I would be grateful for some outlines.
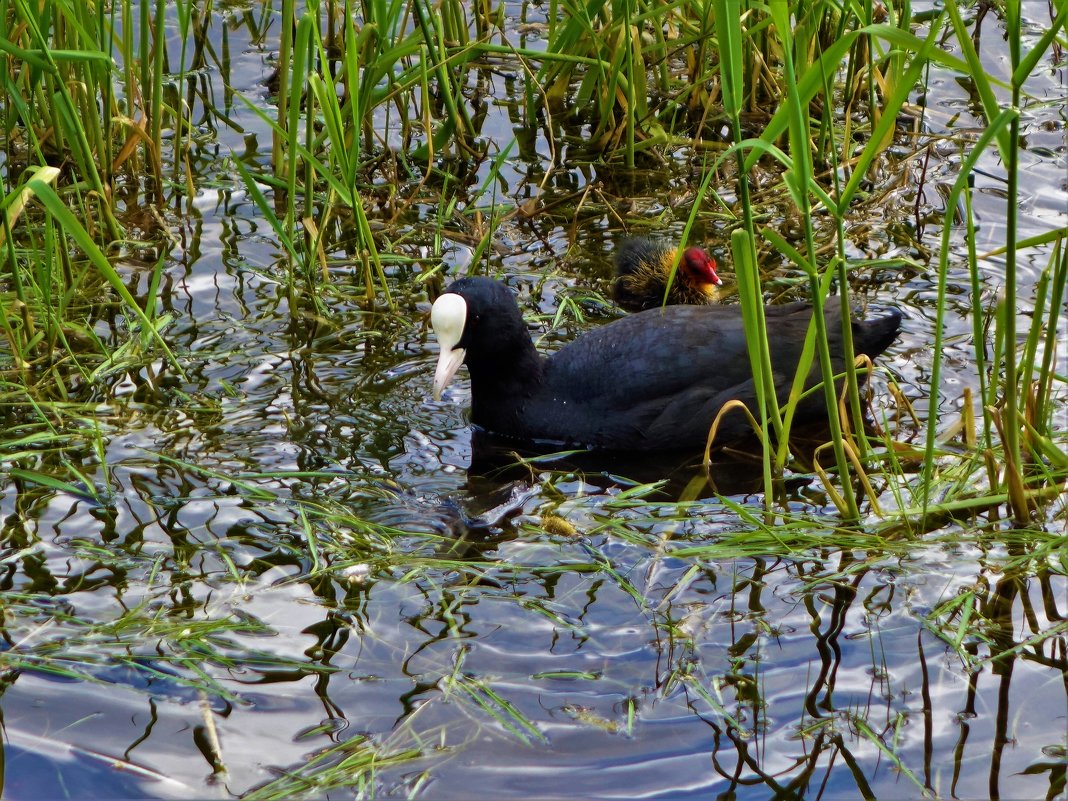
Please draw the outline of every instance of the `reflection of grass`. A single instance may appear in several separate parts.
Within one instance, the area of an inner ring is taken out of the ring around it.
[[[891,522],[834,527],[819,508],[767,522],[758,507],[728,500],[713,534],[701,517],[709,504],[652,502],[657,485],[638,485],[623,493],[569,503],[556,484],[575,480],[575,474],[535,470],[544,498],[518,525],[497,531],[496,547],[517,543],[508,556],[478,554],[482,546],[456,535],[418,534],[368,524],[344,504],[326,500],[300,501],[279,493],[278,487],[338,477],[332,473],[222,474],[171,461],[187,476],[201,475],[207,485],[169,502],[234,503],[271,532],[254,538],[243,521],[229,529],[166,529],[176,545],[176,557],[139,555],[135,549],[98,546],[92,538],[71,544],[72,552],[93,569],[52,593],[8,595],[8,631],[16,646],[5,653],[4,667],[135,689],[151,678],[155,694],[182,696],[193,689],[240,704],[243,682],[288,681],[317,674],[326,682],[349,682],[357,656],[373,641],[393,651],[418,697],[386,735],[355,734],[319,750],[252,792],[256,798],[315,796],[332,787],[370,786],[416,770],[429,779],[434,765],[487,736],[510,738],[534,748],[544,739],[542,720],[509,699],[518,677],[470,668],[466,644],[483,632],[470,621],[475,604],[512,606],[522,618],[549,624],[552,631],[595,640],[604,635],[587,631],[582,616],[602,593],[623,597],[638,638],[652,637],[660,656],[654,695],[645,678],[619,678],[608,661],[605,673],[557,670],[529,677],[535,683],[566,682],[624,700],[608,709],[572,704],[554,706],[554,726],[566,721],[591,735],[631,736],[649,703],[673,704],[681,695],[695,713],[715,720],[741,745],[767,729],[768,707],[776,702],[763,687],[761,652],[781,637],[766,594],[776,584],[793,584],[792,594],[811,608],[811,626],[832,642],[862,583],[907,558],[919,545]],[[1019,530],[1000,537],[1018,555],[996,568],[1004,577],[996,593],[981,582],[928,612],[928,625],[955,647],[973,671],[989,660],[1033,659],[1064,630],[1059,623],[1013,641],[1012,590],[1030,579],[1048,583],[1051,562],[1064,556],[1065,537]],[[244,609],[241,598],[288,586],[312,588],[327,615],[323,624],[296,633],[284,619],[259,619]],[[381,603],[370,604],[375,586],[409,585],[425,603],[405,623],[445,649],[436,653],[392,645],[391,621]],[[133,585],[123,596],[146,598],[109,621],[75,615],[53,598],[105,590],[119,577],[170,577],[167,585]],[[864,780],[865,759],[834,717],[807,723],[810,769],[837,753],[853,764],[859,782]],[[850,712],[850,729],[914,773],[918,770],[898,748],[894,729],[879,730],[877,705]],[[934,521],[922,547],[994,546],[995,534],[980,527],[948,527],[946,518]],[[726,634],[731,620],[730,670],[721,676],[714,654],[701,655],[702,626]],[[715,612],[707,581],[718,572],[728,585],[715,591],[730,599],[730,608]],[[444,727],[429,710],[439,704],[457,711],[469,725]],[[878,583],[863,603],[867,614],[879,616],[880,591],[893,592],[894,585]],[[872,653],[883,682],[898,668]],[[533,591],[573,581],[573,599],[558,592]],[[266,582],[258,577],[286,565],[285,579]],[[990,655],[976,661],[975,643],[982,641]],[[211,603],[203,604],[194,595],[210,587]],[[227,739],[224,733],[218,762],[226,765]],[[551,519],[570,521],[567,528],[541,525]],[[547,699],[566,697],[564,693],[546,686]],[[349,722],[362,731],[357,714]]]
[[[329,666],[309,666],[305,660],[288,659],[265,651],[258,654],[237,643],[240,637],[263,637],[271,633],[271,627],[246,615],[214,615],[209,609],[207,618],[197,619],[173,615],[174,610],[156,600],[128,610],[110,622],[82,617],[55,604],[51,596],[8,594],[6,611],[20,623],[7,629],[11,634],[22,634],[15,647],[4,653],[4,669],[36,672],[103,685],[117,684],[143,689],[151,682],[156,693],[182,693],[182,688],[203,690],[214,697],[231,702],[239,701],[240,692],[218,678],[230,669],[265,671],[334,672]],[[103,575],[88,574],[70,579],[69,593],[88,592],[107,580],[106,569],[133,568],[132,559],[118,561],[100,553],[97,568]],[[78,551],[83,557],[93,558],[88,546]]]
[[[298,769],[289,772],[242,795],[243,799],[251,801],[271,801],[298,798],[318,798],[331,791],[355,792],[358,797],[378,797],[379,774],[402,766],[408,775],[404,788],[412,798],[417,796],[429,777],[424,772],[413,776],[408,772],[413,769],[409,763],[418,762],[425,752],[435,746],[431,732],[424,732],[425,740],[416,740],[401,736],[394,736],[381,743],[368,736],[358,735],[346,739],[337,745],[315,753]]]

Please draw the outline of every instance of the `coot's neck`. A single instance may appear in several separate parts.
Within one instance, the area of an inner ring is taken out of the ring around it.
[[[491,358],[478,358],[478,354],[468,354],[467,367],[471,378],[472,422],[490,430],[515,430],[522,425],[523,409],[528,399],[537,393],[542,384],[546,360],[538,353],[524,330],[524,337],[510,340],[508,347],[496,351]]]

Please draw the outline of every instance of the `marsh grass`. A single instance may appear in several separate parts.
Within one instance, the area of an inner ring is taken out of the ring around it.
[[[654,75],[658,94],[670,96],[685,73],[671,70],[671,58],[713,30],[716,56],[708,73],[689,71],[689,80],[720,86],[719,100],[734,137],[733,146],[707,166],[683,239],[724,160],[735,159],[742,223],[732,248],[762,402],[760,428],[777,434],[765,440],[765,488],[770,510],[772,483],[792,460],[788,448],[792,417],[808,364],[820,364],[836,473],[844,477],[870,453],[866,438],[844,433],[863,431],[863,413],[853,364],[846,373],[848,427],[839,415],[826,340],[819,313],[788,404],[780,411],[766,389],[771,379],[760,309],[764,295],[755,246],[763,237],[806,277],[808,294],[818,306],[831,301],[850,309],[848,263],[845,255],[846,223],[870,169],[892,139],[913,88],[931,62],[971,74],[977,61],[968,45],[960,58],[936,45],[947,26],[961,34],[959,9],[953,4],[930,24],[923,39],[912,32],[909,11],[883,10],[879,20],[817,6],[793,21],[782,3],[738,10],[726,3],[713,4],[712,16],[682,3],[657,13],[639,3],[622,2],[595,6],[564,3],[550,10],[546,52],[536,73],[524,64],[535,56],[527,51],[513,53],[544,89],[548,112],[558,111],[562,101],[591,115],[591,140],[603,149],[622,153],[631,166],[637,150],[650,152],[674,142],[644,102],[652,94],[646,78]],[[375,284],[390,302],[388,286],[365,213],[360,184],[369,189],[384,176],[378,169],[384,155],[397,176],[427,158],[427,174],[436,155],[445,151],[478,155],[461,89],[477,78],[476,57],[489,53],[495,20],[473,13],[484,25],[457,27],[465,11],[449,4],[442,17],[428,15],[422,3],[365,6],[359,31],[350,12],[343,16],[344,59],[330,56],[310,12],[290,26],[296,36],[288,92],[301,97],[306,108],[280,93],[275,170],[285,176],[286,217],[275,218],[247,168],[240,168],[260,208],[275,227],[314,296],[316,272],[309,267],[322,250],[337,204],[352,213],[368,299]],[[745,174],[758,158],[773,158],[781,167],[782,182],[803,225],[801,248],[789,244],[772,228],[757,229]],[[993,101],[995,81],[981,71],[976,80],[991,124],[970,151],[952,199],[959,197],[972,165],[994,143],[1006,154],[1015,119]],[[1020,424],[1003,425],[1008,469],[1004,476],[1017,520],[1025,520],[1027,503],[1018,452]],[[318,186],[326,187],[327,200],[313,225],[307,216],[303,246],[297,245],[295,198],[302,194],[306,205]],[[1011,393],[990,386],[985,398],[1000,397],[1010,420],[1016,420],[1021,388],[1012,359],[1002,361]],[[817,211],[834,219],[834,253],[829,260],[820,258],[813,219]],[[745,139],[754,112],[771,93],[784,99],[757,137]],[[851,481],[842,481],[834,494],[842,515],[856,520],[861,514]],[[1014,72],[1017,89],[1040,58],[1033,52]],[[397,148],[394,142],[413,143],[412,118],[423,120],[422,145]],[[391,126],[390,106],[423,109]],[[934,426],[928,428],[926,487],[934,459]],[[484,253],[496,226],[492,223],[481,231],[476,257]],[[849,147],[863,126],[870,134],[857,155]],[[985,432],[993,429],[991,403],[980,410]],[[1046,452],[1060,452],[1047,431],[1038,436]],[[946,225],[941,264],[944,278],[951,225]],[[428,103],[425,89],[436,80],[438,104]],[[1047,353],[1057,330],[1046,328]],[[406,28],[397,21],[410,15],[415,24]],[[311,120],[321,120],[319,131],[312,134]],[[1017,308],[1011,291],[1006,308]],[[1001,332],[1014,341],[1014,327]],[[1011,268],[1006,283],[1016,285]],[[846,113],[834,113],[844,100]]]
[[[132,4],[50,3],[45,14],[34,3],[14,2],[0,6],[4,133],[3,182],[0,192],[3,221],[0,238],[4,267],[0,280],[0,337],[7,347],[0,357],[0,402],[6,419],[21,422],[8,428],[2,457],[16,480],[100,499],[109,494],[102,431],[86,400],[129,372],[139,370],[161,355],[178,376],[183,371],[164,334],[172,317],[159,313],[157,303],[167,238],[149,242],[128,235],[123,221],[162,194],[161,131],[170,112],[162,102],[163,48],[155,48],[155,59],[142,59],[153,35],[162,42],[161,15],[142,14],[140,36],[136,36]],[[134,298],[118,261],[141,259],[145,251],[156,254],[142,296]],[[66,458],[89,442],[94,468]],[[32,466],[29,450],[41,454],[52,467]],[[103,337],[98,322],[108,325],[115,336]],[[57,432],[68,434],[62,446]]]
[[[427,192],[444,159],[490,160],[479,190],[460,199],[460,185],[446,181],[435,232],[436,249],[460,219],[475,244],[476,266],[506,216],[538,208],[501,211],[495,180],[515,141],[489,154],[470,103],[488,59],[513,59],[529,87],[525,95],[548,114],[588,114],[589,141],[608,158],[662,158],[684,142],[704,154],[696,197],[681,237],[686,240],[725,168],[732,167],[739,201],[732,250],[760,398],[758,428],[776,435],[764,438],[764,484],[769,513],[776,508],[774,485],[795,459],[788,446],[800,377],[783,409],[774,402],[761,307],[767,293],[757,243],[764,243],[800,272],[813,303],[850,305],[846,223],[905,112],[910,94],[932,63],[969,76],[989,125],[967,148],[949,198],[938,260],[939,309],[933,346],[932,387],[940,387],[942,319],[955,213],[963,206],[970,231],[968,176],[981,155],[996,147],[1005,165],[1009,209],[1017,205],[1018,103],[1026,81],[1063,28],[1066,10],[1058,6],[1049,29],[1026,55],[1012,46],[1009,75],[997,78],[984,71],[956,1],[915,28],[908,8],[842,9],[816,4],[792,18],[785,4],[682,3],[661,7],[628,0],[603,4],[553,3],[549,9],[545,52],[511,47],[489,6],[445,2],[436,12],[424,2],[347,2],[297,8],[284,2],[276,119],[256,108],[275,133],[271,173],[236,159],[235,167],[287,254],[285,286],[295,310],[306,297],[317,316],[329,313],[323,292],[339,245],[355,263],[367,301],[393,306],[386,237],[371,230],[367,199],[387,189],[398,212]],[[5,6],[6,113],[20,123],[21,137],[6,135],[3,248],[9,265],[0,325],[11,354],[7,374],[37,402],[66,398],[78,382],[86,387],[162,353],[175,371],[182,370],[163,333],[170,319],[156,316],[164,247],[142,298],[129,293],[110,253],[123,238],[117,176],[133,173],[144,198],[157,198],[164,183],[161,129],[176,124],[175,173],[179,172],[186,116],[164,100],[165,59],[162,6],[124,4],[111,8],[57,2],[45,29],[23,2]],[[952,456],[939,447],[937,421],[927,421],[921,471],[914,481],[902,471],[894,439],[865,437],[855,367],[847,369],[845,403],[836,398],[821,315],[817,314],[798,376],[818,362],[830,421],[834,501],[844,519],[858,520],[870,470],[891,477],[899,515],[957,504],[1006,503],[1021,525],[1063,484],[1068,456],[1056,416],[1063,408],[1064,381],[1055,362],[1067,273],[1062,231],[1020,244],[1010,214],[1003,299],[992,318],[981,299],[982,262],[972,246],[968,253],[979,399],[965,417],[965,452]],[[759,163],[772,164],[802,226],[800,242],[789,242],[771,226],[759,225],[747,175]],[[1026,332],[1017,329],[1017,250],[1022,245],[1051,246]],[[79,321],[96,317],[119,308],[131,319],[125,342],[104,343]],[[174,10],[183,37],[178,74],[204,57],[185,43],[197,20],[187,3]],[[732,139],[724,151],[701,151],[706,126],[726,122]],[[1010,42],[1020,39],[1019,3],[1008,3],[1004,17]],[[814,226],[816,218],[830,219],[831,252]],[[103,287],[113,296],[106,304],[84,302]],[[561,314],[581,320],[581,307],[564,304]],[[782,98],[776,111],[760,116],[770,97]],[[993,321],[993,352],[987,353],[986,322]],[[974,477],[983,476],[987,489],[976,494]],[[113,73],[109,60],[117,51],[122,66]],[[957,52],[938,46],[950,34]]]
[[[1003,111],[994,98],[996,79],[975,68],[978,62],[971,39],[962,42],[963,60],[934,46],[943,25],[952,24],[959,40],[964,33],[957,4],[951,2],[922,40],[907,30],[908,17],[897,20],[903,27],[857,20],[863,27],[840,31],[835,44],[817,47],[816,29],[800,21],[792,26],[783,3],[769,5],[783,65],[781,86],[785,99],[759,139],[741,140],[743,42],[750,38],[731,6],[722,2],[715,7],[719,24],[724,108],[735,132],[734,150],[751,165],[755,156],[773,155],[784,167],[783,182],[805,226],[802,253],[769,229],[760,233],[808,275],[809,295],[819,306],[835,281],[844,310],[849,310],[844,221],[867,170],[890,137],[909,94],[930,59],[958,70],[966,64],[982,98],[989,125],[969,148],[948,203],[939,263],[939,299],[932,386],[940,386],[942,317],[945,307],[945,283],[958,198],[966,189],[973,166],[989,147],[997,146],[1008,169],[1009,208],[1014,210],[1016,155],[1019,151],[1018,115],[1009,109]],[[1006,465],[1002,474],[991,481],[1006,494],[1017,522],[1026,522],[1035,503],[1056,493],[1028,491],[1018,442],[1025,425],[1018,411],[1033,385],[1043,389],[1031,408],[1050,412],[1043,400],[1049,396],[1055,376],[1033,371],[1039,341],[1046,359],[1051,359],[1057,344],[1059,311],[1064,298],[1060,272],[1064,256],[1058,243],[1038,290],[1036,313],[1024,346],[1023,377],[1018,376],[1016,348],[1002,348],[992,376],[983,376],[984,400],[980,415],[987,445],[987,461]],[[759,395],[763,397],[761,429],[779,434],[780,449],[772,457],[770,440],[765,439],[766,497],[772,504],[771,478],[786,465],[790,416],[799,381],[782,417],[766,387],[771,375],[760,312],[762,295],[753,246],[758,238],[748,206],[745,173],[738,171],[744,225],[732,241]],[[861,40],[870,54],[882,41],[891,46],[886,60],[874,57],[864,72],[877,77],[878,101],[869,104],[870,139],[858,159],[838,149],[849,141],[850,127],[841,128],[829,114],[838,72],[838,53]],[[848,476],[847,448],[865,455],[868,449],[862,436],[850,445],[841,428],[820,315],[816,314],[815,348],[822,368],[837,473]],[[1045,416],[1037,427],[1026,424],[1038,436],[1026,462],[1039,468],[1041,486],[1053,476],[1040,465],[1063,463],[1063,431],[1058,431],[1051,416]],[[1008,247],[1005,298],[997,313],[995,337],[1000,343],[1016,342],[1015,249]],[[824,268],[818,268],[812,218],[817,206],[837,220],[837,252]],[[923,507],[941,487],[934,476],[936,425],[928,421],[921,491]],[[976,364],[983,372],[985,341],[979,329],[986,316],[978,292],[979,267],[971,251]],[[844,481],[834,499],[846,519],[856,519],[860,513],[850,482]],[[1025,64],[1014,62],[1012,71],[1013,99],[1040,57],[1032,49]],[[854,372],[846,376],[854,431],[863,430]],[[822,162],[829,158],[836,182],[827,188],[814,179],[817,151]],[[1048,48],[1065,15],[1061,9],[1039,49]],[[809,118],[813,98],[821,94],[823,114],[818,121]],[[784,126],[789,134],[789,156],[774,144]],[[990,430],[999,424],[1001,435],[998,451],[991,450]],[[1007,16],[1019,35],[1018,8]],[[839,183],[836,168],[848,167],[848,180]],[[805,356],[797,377],[803,376],[812,357]],[[795,68],[794,52],[810,57]],[[766,44],[769,28],[760,26],[760,39]],[[1063,484],[1064,474],[1053,485]]]

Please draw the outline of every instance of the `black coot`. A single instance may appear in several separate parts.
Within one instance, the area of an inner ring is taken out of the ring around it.
[[[689,247],[683,253],[669,291],[669,283],[677,249],[665,243],[641,238],[631,238],[620,243],[615,255],[616,277],[612,286],[613,299],[623,308],[631,312],[660,307],[665,305],[701,305],[715,302],[722,282],[716,271],[716,261],[700,247]]]
[[[456,281],[435,301],[430,319],[441,349],[432,389],[437,400],[462,363],[471,375],[472,422],[489,431],[530,442],[542,441],[616,450],[700,449],[717,411],[730,399],[739,399],[755,411],[756,405],[740,308],[720,306],[673,306],[638,313],[591,330],[549,357],[541,356],[535,349],[511,291],[504,284],[487,278],[464,278]],[[778,397],[784,403],[799,360],[812,309],[807,303],[794,303],[765,309]],[[898,332],[901,314],[893,310],[876,319],[852,322],[855,352],[874,358],[888,347]],[[840,313],[834,303],[825,311],[835,371],[843,370]],[[722,441],[741,438],[751,431],[740,413],[729,414],[720,426]],[[825,414],[822,392],[799,408],[799,420]],[[808,379],[809,387],[819,381],[818,363]]]

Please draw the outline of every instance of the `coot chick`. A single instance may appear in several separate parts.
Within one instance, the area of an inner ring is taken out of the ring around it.
[[[717,411],[730,399],[742,400],[755,413],[756,403],[740,309],[732,306],[673,306],[641,312],[593,329],[546,358],[536,351],[512,292],[499,281],[476,277],[456,280],[432,305],[431,323],[441,349],[433,384],[433,398],[438,399],[461,365],[466,363],[471,378],[472,422],[489,432],[529,442],[549,442],[612,450],[643,451],[702,448]],[[796,303],[765,308],[776,391],[781,403],[785,402],[800,356],[812,310],[807,303]],[[887,348],[898,332],[901,314],[891,311],[875,319],[851,322],[855,352],[874,358]],[[826,319],[835,371],[843,371],[840,313],[837,304],[828,304]],[[751,433],[742,413],[725,416],[717,442],[736,440]],[[825,414],[823,393],[815,393],[800,406],[796,419],[815,418]],[[821,379],[817,363],[805,383],[811,387]]]
[[[664,306],[666,297],[666,305],[701,305],[715,302],[722,281],[716,272],[716,261],[700,247],[689,247],[683,252],[673,281],[670,276],[676,257],[676,249],[665,243],[641,238],[624,239],[617,250],[615,260],[617,276],[612,285],[613,299],[623,308],[629,311],[637,311]]]

